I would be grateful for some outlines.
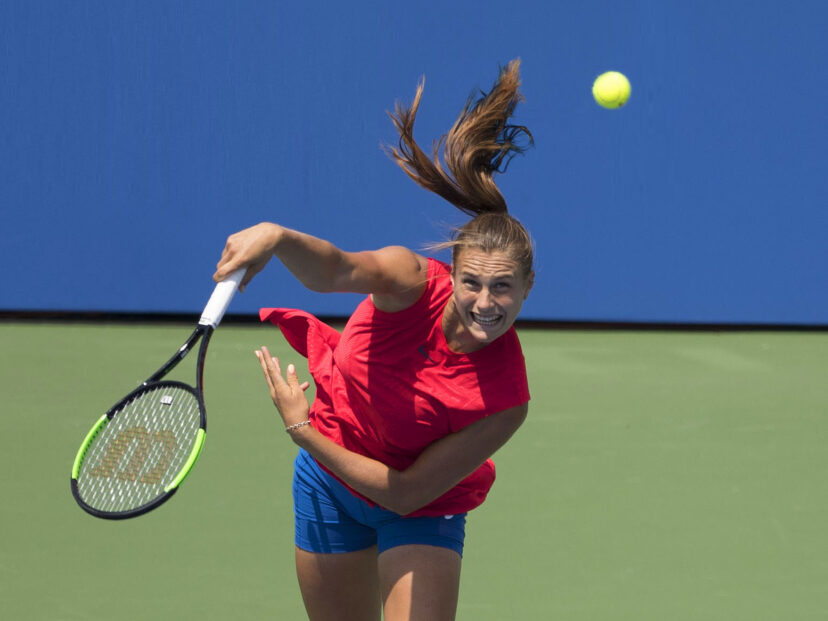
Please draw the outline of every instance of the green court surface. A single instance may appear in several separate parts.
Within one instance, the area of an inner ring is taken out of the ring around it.
[[[458,619],[469,621],[525,619],[665,621],[767,621],[825,619],[828,609],[828,332],[641,332],[521,330],[533,397],[528,422],[496,457],[499,476],[488,502],[469,516]],[[0,458],[2,546],[0,550],[0,618],[19,620],[245,620],[305,618],[293,572],[290,473],[294,449],[271,406],[253,350],[266,343],[279,355],[297,361],[277,330],[268,326],[222,326],[211,341],[206,370],[207,440],[200,461],[175,497],[154,513],[124,522],[101,521],[82,512],[71,497],[69,479],[75,451],[95,419],[163,362],[189,333],[190,326],[2,323],[0,327]],[[187,360],[178,376],[189,377],[194,360]]]

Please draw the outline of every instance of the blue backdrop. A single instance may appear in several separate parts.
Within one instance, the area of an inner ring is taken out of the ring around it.
[[[523,317],[556,320],[828,324],[827,231],[828,7],[824,2],[689,1],[563,2],[544,0],[425,2],[146,2],[7,0],[0,2],[0,193],[4,272],[0,309],[199,312],[212,287],[210,276],[228,234],[262,220],[274,220],[330,239],[348,250],[400,243],[416,248],[444,237],[446,225],[464,221],[450,205],[415,186],[379,149],[396,136],[385,113],[397,99],[409,101],[422,74],[427,81],[415,136],[424,146],[447,130],[473,89],[489,89],[500,65],[520,56],[526,100],[515,119],[531,128],[537,144],[498,180],[512,212],[529,226],[537,242],[537,283]],[[232,306],[233,312],[253,312],[260,306],[299,306],[320,314],[347,314],[356,303],[352,296],[325,296],[304,291],[277,265],[271,265]],[[634,88],[629,104],[617,112],[600,109],[590,98],[593,77],[610,68],[626,72]]]

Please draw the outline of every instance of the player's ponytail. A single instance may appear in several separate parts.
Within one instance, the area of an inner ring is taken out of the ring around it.
[[[466,213],[473,216],[485,213],[507,213],[506,203],[493,179],[493,174],[504,172],[513,155],[524,151],[532,142],[532,135],[526,127],[509,124],[509,120],[516,106],[523,98],[519,91],[520,82],[519,69],[521,60],[515,59],[502,69],[493,88],[473,103],[471,97],[449,132],[434,143],[430,158],[419,146],[413,136],[413,127],[424,87],[424,81],[419,83],[413,103],[407,109],[398,103],[394,113],[388,113],[400,136],[398,147],[388,149],[390,155],[403,170],[420,186],[441,196]],[[527,145],[521,144],[523,139],[528,141]]]

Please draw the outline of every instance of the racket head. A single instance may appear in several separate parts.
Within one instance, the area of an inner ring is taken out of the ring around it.
[[[161,505],[173,495],[192,468],[202,448],[206,430],[206,411],[201,393],[186,383],[168,380],[147,382],[123,398],[98,420],[85,438],[77,454],[73,465],[71,485],[74,498],[83,509],[94,516],[107,519],[123,519],[141,515]]]

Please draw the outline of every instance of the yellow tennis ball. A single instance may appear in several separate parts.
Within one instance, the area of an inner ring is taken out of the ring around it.
[[[607,109],[614,109],[623,106],[627,101],[631,93],[631,86],[629,81],[622,73],[615,71],[608,71],[598,76],[595,80],[592,89],[593,96],[598,104]]]

